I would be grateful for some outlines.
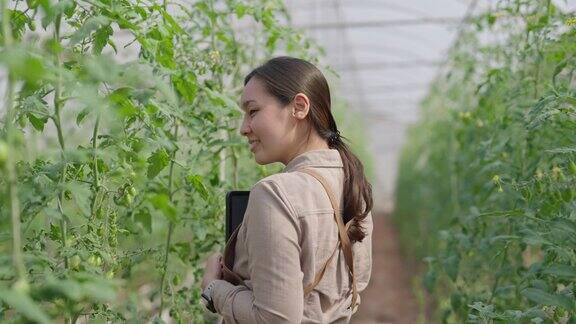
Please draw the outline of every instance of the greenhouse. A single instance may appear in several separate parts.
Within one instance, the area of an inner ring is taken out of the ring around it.
[[[576,0],[405,0],[0,0],[0,323],[576,323]]]

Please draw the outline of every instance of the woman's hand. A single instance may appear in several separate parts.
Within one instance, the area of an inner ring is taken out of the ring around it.
[[[201,285],[201,288],[204,289],[211,281],[222,278],[222,254],[218,252],[212,254],[208,257],[205,265],[204,274]]]

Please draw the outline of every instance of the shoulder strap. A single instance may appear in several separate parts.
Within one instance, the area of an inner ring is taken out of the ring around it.
[[[324,177],[314,170],[310,168],[301,168],[303,169],[298,169],[298,171],[311,175],[321,183],[325,190],[330,200],[334,213],[334,218],[337,224],[339,235],[339,242],[335,249],[320,271],[316,273],[315,277],[313,282],[304,288],[304,294],[306,295],[312,291],[322,278],[329,263],[330,263],[339,247],[343,250],[345,261],[348,267],[352,283],[352,300],[350,308],[356,307],[357,295],[356,280],[354,272],[352,245],[348,236],[347,231],[350,226],[351,222],[348,222],[348,224],[344,225],[339,204],[333,192]]]

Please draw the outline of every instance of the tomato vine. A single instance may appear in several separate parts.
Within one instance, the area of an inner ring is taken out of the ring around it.
[[[471,19],[449,56],[447,63],[422,105],[423,119],[410,130],[409,140],[403,154],[398,185],[398,204],[396,219],[408,252],[424,259],[427,265],[422,281],[438,306],[435,319],[450,322],[526,322],[567,323],[576,320],[576,301],[574,297],[576,225],[575,154],[576,101],[575,78],[576,29],[568,23],[575,13],[563,10],[552,1],[516,1],[500,0],[480,16]]]

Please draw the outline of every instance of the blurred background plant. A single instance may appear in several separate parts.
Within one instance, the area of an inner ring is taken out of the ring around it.
[[[411,128],[402,156],[400,173],[397,183],[397,208],[394,214],[406,252],[427,262],[423,284],[430,293],[429,303],[434,311],[433,321],[454,322],[522,322],[571,323],[576,320],[574,285],[576,277],[576,132],[576,82],[575,78],[576,29],[567,23],[575,13],[563,12],[551,1],[514,1],[500,0],[481,16],[470,18],[423,103],[421,121]]]

